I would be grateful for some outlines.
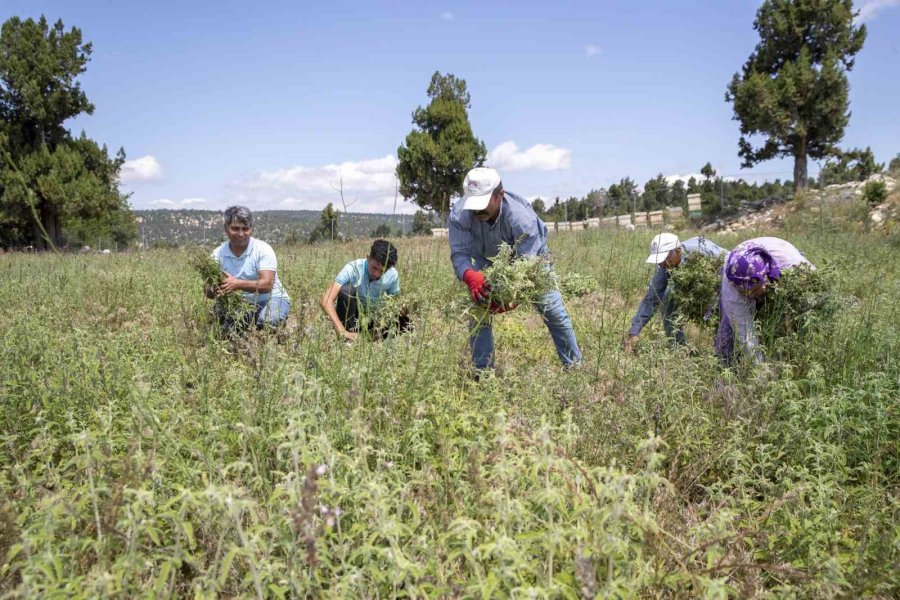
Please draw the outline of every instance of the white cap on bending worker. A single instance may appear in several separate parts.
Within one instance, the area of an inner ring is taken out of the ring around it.
[[[463,183],[464,199],[463,209],[468,210],[477,211],[484,210],[490,202],[494,190],[502,183],[499,174],[495,169],[483,167],[478,167],[470,170],[467,174]]]
[[[668,256],[670,252],[679,248],[681,244],[677,235],[670,233],[661,233],[652,239],[650,249],[650,254],[645,263],[652,264],[661,264]]]

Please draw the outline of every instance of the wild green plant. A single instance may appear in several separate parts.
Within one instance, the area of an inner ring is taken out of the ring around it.
[[[106,256],[0,255],[0,565],[0,596],[12,598],[133,596],[176,597],[894,597],[900,589],[897,519],[900,472],[898,396],[900,333],[895,315],[900,271],[895,248],[883,235],[838,230],[797,232],[791,238],[817,266],[839,256],[831,289],[859,298],[834,312],[830,325],[793,338],[790,356],[774,353],[765,367],[746,379],[717,365],[706,330],[687,328],[696,357],[669,348],[660,329],[646,329],[644,353],[627,355],[617,345],[650,276],[642,260],[652,233],[586,230],[550,238],[556,267],[597,279],[599,292],[566,299],[586,361],[579,370],[562,371],[538,314],[516,310],[494,324],[502,369],[476,383],[466,377],[468,326],[445,313],[463,294],[447,258],[446,239],[408,241],[399,255],[404,293],[413,301],[414,329],[406,335],[347,344],[339,341],[315,302],[348,257],[364,255],[366,242],[279,249],[279,277],[295,301],[285,339],[254,338],[238,350],[209,335],[202,319],[207,305],[185,253],[164,251]]]
[[[567,272],[559,277],[559,289],[564,298],[569,299],[584,296],[596,292],[599,288],[599,282],[593,277],[575,272]]]
[[[490,288],[489,301],[485,304],[469,304],[465,311],[477,319],[488,317],[491,304],[505,307],[522,304],[526,305],[538,302],[550,291],[557,287],[557,281],[548,258],[544,256],[529,256],[517,257],[513,246],[502,242],[496,256],[491,259],[491,264],[484,269],[483,273]]]
[[[224,280],[224,275],[220,263],[205,250],[200,249],[193,252],[189,260],[194,269],[200,274],[204,288],[217,290]],[[245,300],[241,292],[233,292],[231,293],[223,293],[217,296],[217,301],[223,314],[233,319],[238,320],[244,319],[248,313],[253,308],[251,303]]]

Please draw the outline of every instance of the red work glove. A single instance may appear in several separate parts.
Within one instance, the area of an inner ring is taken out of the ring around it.
[[[463,280],[470,289],[472,300],[477,303],[487,300],[490,289],[483,274],[473,269],[467,269],[463,275]]]
[[[493,301],[492,300],[489,309],[490,313],[495,315],[500,314],[514,310],[518,305],[514,303],[506,306],[501,305]]]

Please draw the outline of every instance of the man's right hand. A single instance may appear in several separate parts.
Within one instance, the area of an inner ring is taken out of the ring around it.
[[[637,344],[639,340],[639,335],[633,335],[627,334],[624,344],[624,348],[627,352],[631,353],[635,352]]]
[[[345,330],[340,334],[344,341],[351,342],[355,341],[358,337],[358,333]]]
[[[463,280],[469,288],[472,300],[478,304],[487,300],[490,291],[490,287],[487,283],[482,272],[471,269],[467,269],[463,275]]]

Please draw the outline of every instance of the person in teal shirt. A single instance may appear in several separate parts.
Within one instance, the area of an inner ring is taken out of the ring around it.
[[[355,340],[362,328],[369,326],[360,316],[374,312],[385,295],[392,296],[400,293],[399,273],[395,267],[398,257],[397,248],[387,240],[378,239],[373,242],[368,257],[354,260],[346,264],[326,291],[320,302],[322,308],[339,336],[350,341]],[[407,315],[401,315],[396,327],[400,331],[407,331],[411,325]],[[386,332],[376,332],[382,335]]]

